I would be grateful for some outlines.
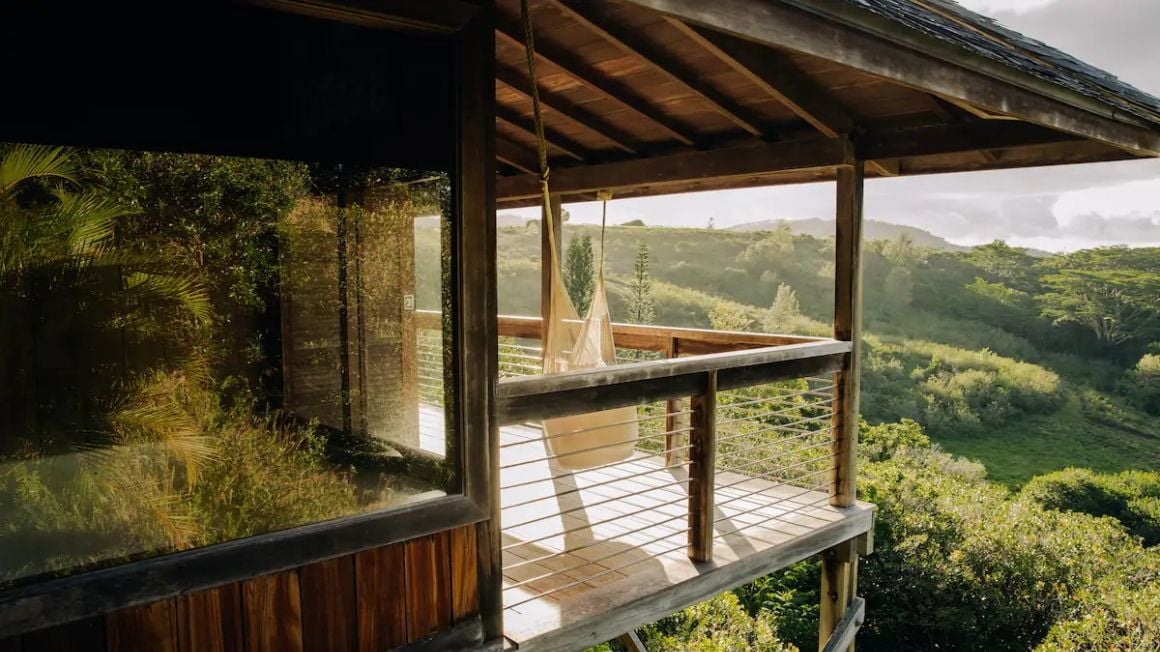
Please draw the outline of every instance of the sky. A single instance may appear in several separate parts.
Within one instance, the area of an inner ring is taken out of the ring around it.
[[[1003,239],[1013,245],[1053,251],[1066,251],[1111,244],[1160,245],[1160,159],[1027,169],[869,180],[866,185],[865,218],[919,227],[963,246]],[[1160,96],[1160,47],[1154,30],[1160,23],[1160,0],[958,0],[967,8],[990,15],[1009,27],[1058,48],[1107,71],[1145,91]],[[610,225],[638,218],[651,225],[704,227],[711,216],[717,228],[767,219],[833,218],[833,184],[806,185],[695,193],[611,201],[608,208]],[[566,204],[572,220],[585,223],[600,223],[599,203]],[[517,211],[535,217],[539,210]]]

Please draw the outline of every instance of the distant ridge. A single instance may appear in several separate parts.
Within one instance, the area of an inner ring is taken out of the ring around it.
[[[909,236],[914,245],[944,251],[966,251],[970,248],[954,244],[925,230],[914,227],[894,224],[876,220],[864,220],[864,240],[894,240],[903,234]],[[727,228],[733,231],[772,231],[786,225],[794,235],[808,235],[821,238],[834,236],[835,221],[816,218],[800,220],[767,220],[745,223]]]

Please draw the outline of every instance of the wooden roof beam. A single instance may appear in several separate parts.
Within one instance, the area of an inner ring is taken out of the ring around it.
[[[827,168],[848,163],[854,159],[852,149],[847,138],[835,138],[785,142],[750,144],[707,151],[693,151],[645,159],[638,159],[553,170],[551,182],[552,190],[562,196],[580,193],[641,187],[674,187],[677,193],[681,184],[708,179],[770,175],[782,172]],[[534,199],[541,193],[537,175],[522,175],[497,179],[497,200],[504,201]]]
[[[885,160],[910,157],[939,155],[1071,142],[1079,140],[1077,136],[1056,131],[1025,122],[992,122],[978,121],[955,125],[941,125],[892,130],[873,131],[859,137],[857,143],[858,154],[867,159]]]
[[[545,126],[545,140],[550,149],[556,150],[568,157],[583,162],[586,157],[581,153],[584,147],[569,138]],[[496,120],[504,123],[534,139],[537,137],[533,120],[508,107],[496,105]]]
[[[851,133],[855,126],[855,119],[818,85],[798,71],[793,69],[784,57],[769,48],[709,30],[692,26],[672,17],[667,17],[669,23],[786,107],[825,136],[832,138]],[[880,176],[897,176],[897,161],[892,165],[880,165],[878,161],[867,161],[868,165],[876,170]]]
[[[563,196],[609,189],[623,193],[645,188],[658,194],[681,191],[683,187],[703,181],[772,177],[782,173],[821,170],[849,164],[855,151],[863,159],[880,161],[886,175],[901,172],[900,159],[978,151],[982,149],[1003,149],[1077,142],[1075,136],[1024,122],[981,122],[876,131],[861,135],[855,144],[843,137],[742,145],[733,147],[553,170],[551,190]],[[530,174],[500,178],[497,182],[497,201],[518,202],[539,198],[538,176]]]
[[[687,127],[646,102],[638,98],[624,85],[609,79],[589,64],[563,49],[552,48],[549,44],[541,41],[536,44],[536,56],[538,60],[558,68],[580,83],[640,115],[662,129],[670,136],[687,147],[702,144],[700,138]],[[497,24],[497,38],[523,49],[522,28],[500,15]]]
[[[579,125],[606,140],[619,149],[629,154],[639,154],[641,148],[634,137],[607,123],[585,108],[541,87],[539,91],[541,103],[544,108]],[[505,86],[529,99],[532,92],[530,83],[524,76],[509,68],[497,64],[496,79]]]
[[[698,73],[688,68],[669,53],[627,28],[618,24],[615,18],[608,15],[608,5],[601,3],[583,2],[576,0],[550,0],[552,4],[573,20],[625,52],[642,60],[652,68],[687,89],[740,128],[757,137],[764,137],[768,135],[762,118],[700,79]]]

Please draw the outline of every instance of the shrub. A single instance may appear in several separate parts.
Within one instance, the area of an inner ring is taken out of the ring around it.
[[[1119,391],[1141,409],[1153,415],[1160,415],[1160,355],[1152,354],[1146,354],[1138,361],[1137,365],[1126,373],[1119,384]]]
[[[863,385],[866,395],[863,404],[870,421],[891,421],[903,418],[915,419],[938,434],[979,425],[996,425],[1018,414],[1038,414],[1050,412],[1062,404],[1064,398],[1059,375],[1039,366],[1006,358],[987,350],[972,351],[922,341],[906,340],[894,343],[869,336],[864,345]]]
[[[1062,471],[1036,477],[1023,488],[1021,496],[1051,510],[1079,512],[1096,516],[1109,516],[1115,518],[1134,536],[1140,537],[1146,547],[1160,543],[1160,474],[1138,471],[1128,471],[1117,474],[1098,474],[1088,469],[1070,468]]]
[[[752,652],[796,652],[797,648],[779,640],[771,619],[751,616],[742,606],[736,596],[731,593],[725,593],[647,626],[643,631],[646,647],[657,652],[735,652],[743,649]]]
[[[931,448],[931,441],[916,421],[902,418],[901,422],[870,425],[863,420],[859,430],[858,452],[868,461],[883,461],[890,458],[901,449]]]
[[[936,449],[899,450],[892,460],[865,465],[862,498],[877,503],[876,552],[862,561],[859,585],[872,608],[860,640],[865,649],[959,649],[1026,650],[1038,644],[1057,621],[1074,616],[1082,610],[1081,593],[1098,582],[1131,582],[1155,560],[1109,520],[1043,509],[1029,501],[1013,500],[1005,489],[985,481],[981,467],[962,463]]]
[[[1055,624],[1036,652],[1153,652],[1160,647],[1160,573],[1153,571],[1151,575],[1145,575],[1133,583],[1107,582],[1082,592],[1080,599],[1083,605],[1077,614]],[[1151,561],[1152,569],[1160,568],[1160,555],[1155,555]]]

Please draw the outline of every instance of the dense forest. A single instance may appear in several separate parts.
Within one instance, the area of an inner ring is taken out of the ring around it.
[[[871,607],[860,645],[866,649],[1155,650],[1160,639],[1160,419],[1160,249],[1106,248],[1043,256],[997,242],[967,250],[924,248],[903,232],[893,239],[868,241],[864,258],[865,341],[863,367],[861,496],[879,505],[876,553],[863,562],[859,588]],[[833,239],[795,233],[784,223],[769,231],[621,226],[607,229],[605,263],[614,320],[679,326],[827,335],[833,296]],[[644,631],[650,650],[808,649],[816,645],[818,564],[806,562],[665,620]],[[539,236],[535,222],[500,229],[500,310],[505,314],[538,314]],[[575,302],[583,305],[599,250],[599,228],[566,224],[564,273]]]

